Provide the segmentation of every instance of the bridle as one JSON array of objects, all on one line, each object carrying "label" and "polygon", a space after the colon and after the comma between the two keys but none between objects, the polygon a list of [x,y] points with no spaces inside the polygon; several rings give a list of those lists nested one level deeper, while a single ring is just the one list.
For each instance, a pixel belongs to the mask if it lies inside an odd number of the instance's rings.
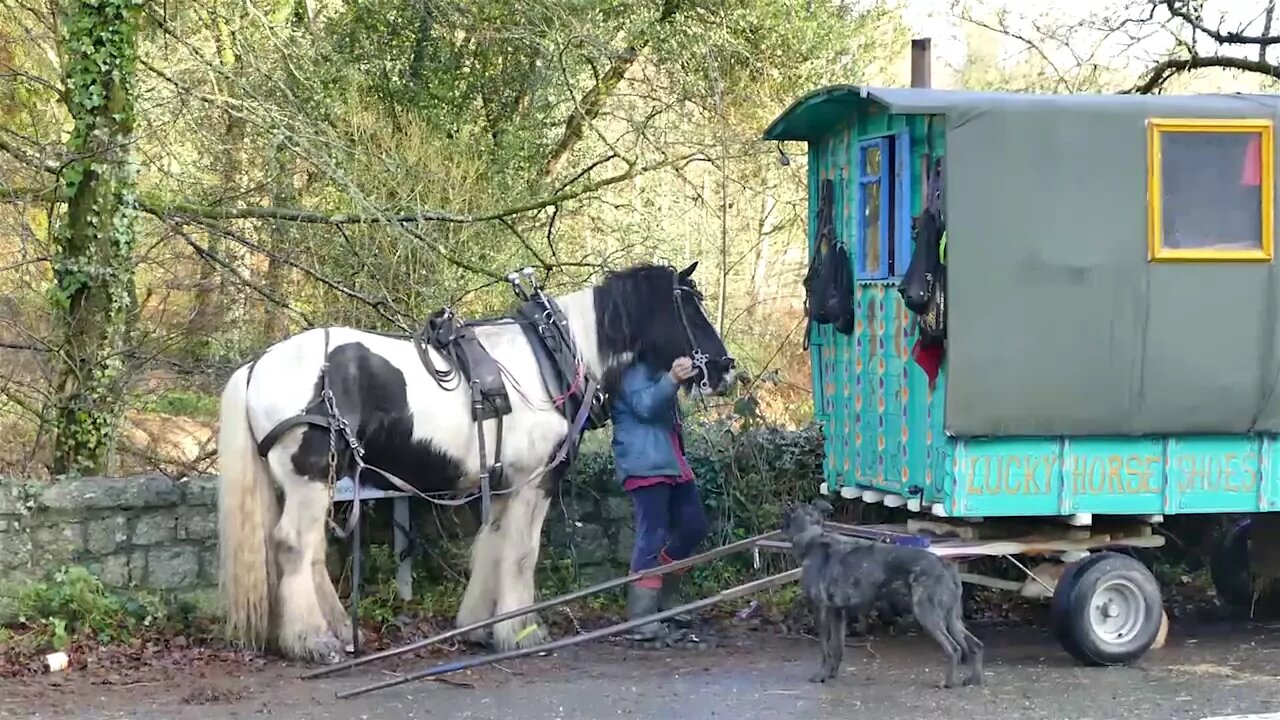
[{"label": "bridle", "polygon": [[[700,379],[698,385],[699,389],[704,393],[708,394],[712,392],[708,371],[708,364],[711,359],[709,355],[699,347],[694,337],[683,302],[683,298],[686,294],[691,296],[701,309],[703,297],[701,293],[695,289],[681,284],[678,273],[673,280],[673,298],[686,338],[690,358],[694,367],[699,370]],[[732,367],[733,358],[727,354],[720,359],[729,367]]]}]

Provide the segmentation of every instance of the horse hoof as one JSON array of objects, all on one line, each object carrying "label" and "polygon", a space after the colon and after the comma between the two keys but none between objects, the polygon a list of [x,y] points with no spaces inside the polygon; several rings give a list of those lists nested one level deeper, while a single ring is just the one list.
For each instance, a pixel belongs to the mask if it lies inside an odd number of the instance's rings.
[{"label": "horse hoof", "polygon": [[535,621],[522,626],[524,627],[498,625],[494,628],[493,644],[498,650],[503,652],[516,649],[529,649],[544,644],[549,640],[550,636],[539,622]]},{"label": "horse hoof", "polygon": [[461,641],[469,645],[480,647],[488,647],[490,639],[486,629],[479,629],[461,635]]},{"label": "horse hoof", "polygon": [[312,662],[328,665],[339,663],[345,658],[347,644],[331,634],[327,634],[316,639],[307,649],[307,653]]},{"label": "horse hoof", "polygon": [[353,643],[351,629],[348,627],[335,633],[335,637],[339,639],[343,644],[344,649],[346,653],[354,653],[356,644],[363,644],[365,638],[365,634],[362,630],[358,632]]}]

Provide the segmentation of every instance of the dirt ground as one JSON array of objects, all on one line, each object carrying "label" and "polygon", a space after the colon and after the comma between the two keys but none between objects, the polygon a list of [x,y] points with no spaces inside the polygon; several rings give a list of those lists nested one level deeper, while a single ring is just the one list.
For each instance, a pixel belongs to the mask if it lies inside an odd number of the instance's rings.
[{"label": "dirt ground", "polygon": [[0,683],[0,718],[174,720],[263,717],[284,720],[411,718],[600,720],[605,717],[714,719],[784,718],[910,720],[925,718],[1103,720],[1128,716],[1173,720],[1280,711],[1280,627],[1216,622],[1173,626],[1167,647],[1150,653],[1134,668],[1086,668],[1075,665],[1041,627],[975,626],[987,646],[986,687],[941,690],[942,656],[924,637],[880,637],[863,646],[851,639],[840,678],[820,686],[805,681],[819,657],[813,639],[722,629],[715,647],[654,651],[600,643],[449,676],[453,683],[414,682],[343,701],[333,694],[440,661],[440,657],[373,664],[338,677],[309,681],[298,679],[304,668],[272,660],[190,656],[179,666],[151,665],[123,675],[84,670]]}]

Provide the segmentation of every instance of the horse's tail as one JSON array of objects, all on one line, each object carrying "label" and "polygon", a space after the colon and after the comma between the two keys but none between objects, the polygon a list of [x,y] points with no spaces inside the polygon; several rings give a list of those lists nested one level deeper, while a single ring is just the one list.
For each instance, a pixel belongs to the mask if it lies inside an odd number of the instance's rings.
[{"label": "horse's tail", "polygon": [[257,649],[265,647],[271,634],[273,588],[275,584],[275,560],[271,551],[270,533],[278,521],[279,511],[267,464],[257,453],[247,414],[247,394],[250,366],[244,366],[235,372],[224,388],[221,398],[218,461],[221,478],[219,496],[220,587],[227,631],[231,638]]}]

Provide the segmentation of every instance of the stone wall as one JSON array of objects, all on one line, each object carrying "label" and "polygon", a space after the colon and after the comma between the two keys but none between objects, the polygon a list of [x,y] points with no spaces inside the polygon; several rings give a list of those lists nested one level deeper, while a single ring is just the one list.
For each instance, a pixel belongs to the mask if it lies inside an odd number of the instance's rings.
[{"label": "stone wall", "polygon": [[[42,484],[0,478],[0,600],[11,596],[16,586],[68,564],[84,565],[110,587],[184,592],[209,590],[216,585],[217,479],[208,477],[173,480],[158,474],[123,478],[90,478]],[[732,436],[707,431],[692,434],[689,455],[712,528],[707,547],[777,527],[778,507],[797,498],[808,497],[821,474],[822,438],[815,428],[798,431],[764,429]],[[631,502],[616,479],[606,436],[592,437],[553,499],[544,526],[540,557],[540,585],[547,591],[591,584],[627,573],[634,536]],[[478,503],[450,509],[415,500],[411,503],[416,581],[457,580],[465,575],[471,543],[479,521]],[[391,547],[392,502],[383,500],[367,503],[363,536],[366,543]],[[331,537],[330,568],[335,578],[342,577],[347,542]]]},{"label": "stone wall", "polygon": [[119,478],[87,478],[48,484],[25,483],[8,479],[0,480],[0,593],[64,565],[83,565],[110,587],[129,587],[163,591],[192,591],[216,586],[217,537],[216,479],[208,478],[173,480],[160,474]]},{"label": "stone wall", "polygon": [[631,501],[610,475],[607,482],[595,486],[580,484],[568,485],[562,498],[555,499],[544,525],[544,552],[549,559],[569,559],[581,585],[592,584],[628,573],[635,533]]}]

